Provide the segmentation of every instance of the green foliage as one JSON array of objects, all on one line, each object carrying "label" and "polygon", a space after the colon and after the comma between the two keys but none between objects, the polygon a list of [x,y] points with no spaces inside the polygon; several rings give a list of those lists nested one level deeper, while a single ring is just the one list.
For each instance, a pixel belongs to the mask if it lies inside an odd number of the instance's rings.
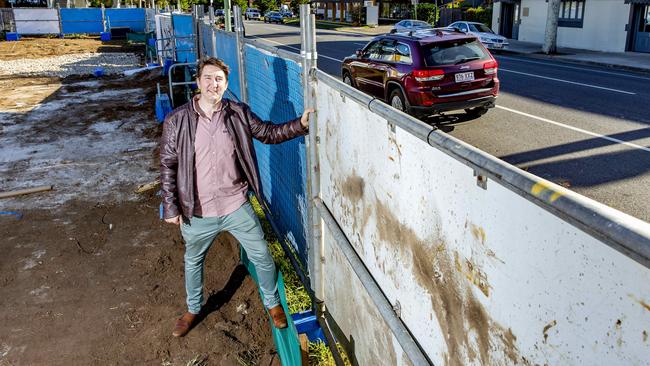
[{"label": "green foliage", "polygon": [[478,7],[476,8],[468,8],[464,13],[464,20],[483,23],[490,27],[491,27],[492,15],[492,8],[490,7],[486,8]]},{"label": "green foliage", "polygon": [[90,6],[93,7],[101,7],[102,3],[106,9],[112,7],[113,3],[113,0],[90,0]]},{"label": "green foliage", "polygon": [[431,24],[436,24],[439,17],[439,8],[435,4],[427,3],[420,3],[417,7],[417,19],[425,21]]},{"label": "green foliage", "polygon": [[269,249],[274,260],[284,278],[285,286],[285,291],[289,313],[295,313],[311,309],[311,300],[290,261],[285,253],[274,232],[271,225],[265,216],[263,209],[255,198],[251,198],[251,203],[262,225],[266,240],[269,242]]},{"label": "green foliage", "polygon": [[310,3],[310,0],[291,0],[289,6],[290,8],[297,17],[300,13],[300,10],[299,5],[303,4],[307,4]]},{"label": "green foliage", "polygon": [[254,2],[254,6],[258,8],[262,14],[263,15],[268,11],[272,10],[276,10],[279,8],[277,0],[255,0]]}]

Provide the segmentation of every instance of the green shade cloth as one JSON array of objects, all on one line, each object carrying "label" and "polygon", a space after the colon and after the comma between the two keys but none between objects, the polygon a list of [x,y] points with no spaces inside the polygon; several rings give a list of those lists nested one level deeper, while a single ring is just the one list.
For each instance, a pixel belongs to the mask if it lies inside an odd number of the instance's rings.
[{"label": "green shade cloth", "polygon": [[[283,366],[301,366],[301,352],[298,335],[297,331],[291,316],[289,315],[282,273],[278,271],[277,280],[277,286],[282,307],[287,315],[288,326],[284,329],[278,329],[273,326],[272,320],[268,314],[275,345],[281,362]],[[261,298],[263,298],[258,282],[255,267],[249,260],[244,250],[240,246],[240,257],[242,262],[255,282],[258,286],[258,292]]]}]

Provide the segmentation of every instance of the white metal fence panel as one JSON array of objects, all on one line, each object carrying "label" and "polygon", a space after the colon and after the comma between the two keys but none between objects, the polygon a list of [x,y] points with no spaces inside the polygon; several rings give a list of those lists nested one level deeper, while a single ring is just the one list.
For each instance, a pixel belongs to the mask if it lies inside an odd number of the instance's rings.
[{"label": "white metal fence panel", "polygon": [[156,36],[156,45],[158,57],[162,59],[175,59],[174,31],[171,14],[158,14],[155,16]]},{"label": "white metal fence panel", "polygon": [[[504,365],[517,364],[582,365],[646,365],[650,351],[650,269],[532,202],[532,197],[541,197],[549,204],[575,194],[542,180],[526,195],[520,195],[492,180],[488,181],[486,190],[479,186],[473,169],[389,122],[321,81],[318,85],[318,132],[322,198],[372,275],[430,359],[437,365]],[[325,301],[335,320],[345,323],[347,317],[363,318],[367,308],[361,288],[342,296],[340,287],[352,281],[341,280],[326,288]],[[384,350],[377,346],[379,322],[369,321],[347,330],[348,341],[353,338],[355,352],[381,352],[375,358],[390,360],[397,347],[386,341]],[[345,267],[332,251],[326,251],[325,272],[334,276]],[[620,213],[621,220],[650,232],[647,224]],[[594,202],[594,207],[612,211]]]},{"label": "white metal fence panel", "polygon": [[57,9],[39,8],[33,9],[21,8],[12,9],[17,33],[29,35],[30,34],[59,34],[60,32],[59,18]]},{"label": "white metal fence panel", "polygon": [[327,301],[327,311],[334,318],[336,325],[333,330],[338,340],[348,349],[354,349],[354,358],[358,365],[410,365],[410,362],[365,290],[363,284],[359,281],[349,263],[335,242],[329,229],[325,227],[323,234],[327,264],[324,268],[325,286],[325,292],[332,301]]}]

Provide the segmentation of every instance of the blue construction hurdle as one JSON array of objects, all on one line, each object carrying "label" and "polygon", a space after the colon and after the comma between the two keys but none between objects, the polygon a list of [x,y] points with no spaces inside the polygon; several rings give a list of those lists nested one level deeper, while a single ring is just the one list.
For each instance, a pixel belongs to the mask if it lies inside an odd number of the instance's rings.
[{"label": "blue construction hurdle", "polygon": [[133,32],[145,32],[146,28],[145,15],[145,8],[121,8],[119,9],[105,9],[105,16],[107,23],[111,28],[120,27],[128,27]]},{"label": "blue construction hurdle", "polygon": [[102,16],[102,12],[100,8],[60,8],[61,26],[62,26],[61,33],[64,34],[98,34],[104,31]]},{"label": "blue construction hurdle", "polygon": [[194,39],[195,35],[193,29],[192,16],[188,15],[172,14],[172,21],[174,32],[176,39],[175,43],[176,53],[176,62],[183,63],[196,62],[196,53]]}]

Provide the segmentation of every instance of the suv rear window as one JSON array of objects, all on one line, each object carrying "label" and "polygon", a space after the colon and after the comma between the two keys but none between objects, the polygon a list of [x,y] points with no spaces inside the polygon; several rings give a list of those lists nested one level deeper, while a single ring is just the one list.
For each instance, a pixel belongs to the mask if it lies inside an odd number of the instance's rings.
[{"label": "suv rear window", "polygon": [[426,66],[435,66],[459,64],[466,62],[477,60],[485,60],[490,59],[489,55],[476,39],[466,39],[451,42],[441,43],[434,43],[422,46],[422,50]]}]

